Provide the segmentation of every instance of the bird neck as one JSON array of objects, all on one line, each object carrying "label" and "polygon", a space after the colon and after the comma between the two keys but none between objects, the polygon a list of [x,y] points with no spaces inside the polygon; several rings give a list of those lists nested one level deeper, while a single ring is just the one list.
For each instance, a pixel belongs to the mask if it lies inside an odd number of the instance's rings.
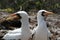
[{"label": "bird neck", "polygon": [[[38,14],[38,16],[37,16],[38,26],[40,27],[40,26],[42,26],[47,23],[45,22],[44,17],[41,16],[41,15]],[[43,24],[43,25],[42,25]]]},{"label": "bird neck", "polygon": [[21,23],[22,21],[22,27],[21,27],[23,31],[29,31],[29,24],[28,17],[24,17],[26,18],[22,18]]}]

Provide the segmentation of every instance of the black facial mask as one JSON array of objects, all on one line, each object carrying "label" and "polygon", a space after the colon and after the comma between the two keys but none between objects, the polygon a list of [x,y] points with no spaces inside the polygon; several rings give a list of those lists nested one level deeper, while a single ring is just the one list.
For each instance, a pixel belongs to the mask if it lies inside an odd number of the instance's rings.
[{"label": "black facial mask", "polygon": [[43,11],[41,15],[44,16],[45,16],[44,13],[46,12]]}]

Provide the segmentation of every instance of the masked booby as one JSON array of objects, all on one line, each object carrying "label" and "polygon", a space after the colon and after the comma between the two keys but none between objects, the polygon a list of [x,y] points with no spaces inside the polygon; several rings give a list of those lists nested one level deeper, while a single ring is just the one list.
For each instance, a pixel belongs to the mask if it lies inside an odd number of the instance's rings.
[{"label": "masked booby", "polygon": [[33,38],[33,40],[50,40],[48,39],[50,35],[50,31],[47,29],[47,25],[45,19],[49,14],[53,14],[54,13],[44,10],[39,10],[37,14],[37,18],[38,26],[37,27],[33,29],[33,35],[34,33]]},{"label": "masked booby", "polygon": [[29,23],[28,16],[27,12],[23,11],[19,11],[17,12],[13,14],[12,13],[12,18],[11,16],[6,19],[6,20],[10,21],[18,19],[20,20],[22,24],[21,23],[21,27],[14,30],[10,31],[5,35],[4,35],[3,39],[8,40],[28,40],[31,36],[31,32],[29,27]]}]

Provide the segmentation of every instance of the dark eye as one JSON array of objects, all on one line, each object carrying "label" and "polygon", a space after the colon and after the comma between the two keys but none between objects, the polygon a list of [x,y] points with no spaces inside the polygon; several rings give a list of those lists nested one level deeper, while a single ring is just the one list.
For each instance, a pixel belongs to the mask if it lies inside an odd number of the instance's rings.
[{"label": "dark eye", "polygon": [[44,16],[45,16],[44,13],[46,12],[43,11],[41,15]]}]

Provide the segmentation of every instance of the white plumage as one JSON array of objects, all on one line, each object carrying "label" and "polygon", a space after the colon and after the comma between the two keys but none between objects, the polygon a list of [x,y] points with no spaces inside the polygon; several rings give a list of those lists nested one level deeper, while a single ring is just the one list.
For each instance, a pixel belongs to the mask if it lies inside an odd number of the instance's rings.
[{"label": "white plumage", "polygon": [[50,35],[50,31],[47,29],[47,25],[45,20],[44,20],[47,15],[48,17],[48,15],[53,13],[51,12],[49,12],[45,10],[40,10],[39,12],[38,10],[37,17],[38,26],[37,27],[33,29],[33,35],[34,33],[33,38],[33,40],[50,40],[48,39]]},{"label": "white plumage", "polygon": [[28,40],[31,36],[31,32],[29,26],[28,14],[24,11],[19,11],[16,13],[14,14],[19,14],[21,17],[20,22],[21,20],[22,26],[21,24],[21,28],[16,29],[9,32],[5,35],[4,35],[3,39],[8,40]]}]

